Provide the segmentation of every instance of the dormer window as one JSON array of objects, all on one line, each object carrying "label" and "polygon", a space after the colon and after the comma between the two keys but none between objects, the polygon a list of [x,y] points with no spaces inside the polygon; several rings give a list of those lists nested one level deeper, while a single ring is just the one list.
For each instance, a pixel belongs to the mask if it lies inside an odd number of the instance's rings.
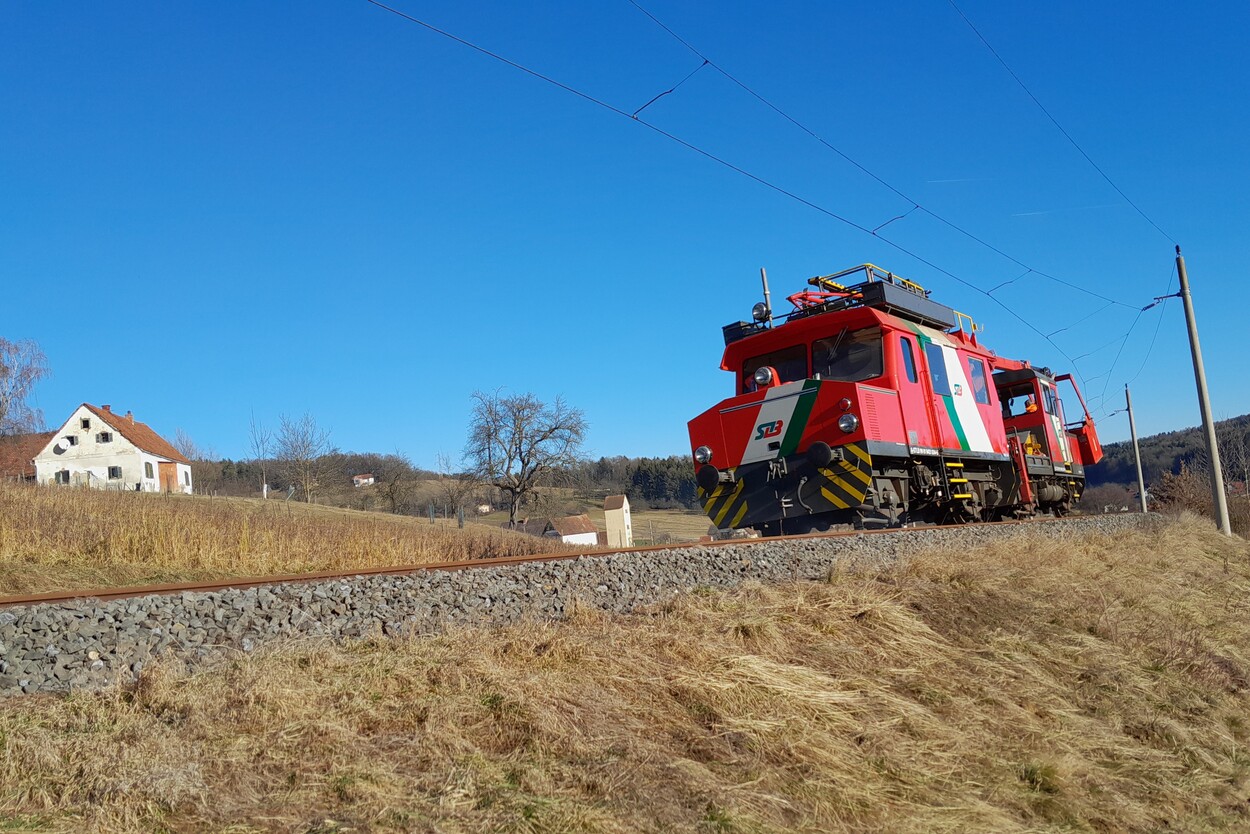
[{"label": "dormer window", "polygon": [[65,436],[65,440],[68,446],[75,446],[78,444],[78,440],[77,436],[71,435]]},{"label": "dormer window", "polygon": [[98,443],[111,443],[113,439],[113,434],[110,432],[105,431],[98,433],[96,438]]},{"label": "dormer window", "polygon": [[81,429],[85,430],[89,430],[91,426],[91,422],[89,418],[82,418],[80,422],[81,424]]}]

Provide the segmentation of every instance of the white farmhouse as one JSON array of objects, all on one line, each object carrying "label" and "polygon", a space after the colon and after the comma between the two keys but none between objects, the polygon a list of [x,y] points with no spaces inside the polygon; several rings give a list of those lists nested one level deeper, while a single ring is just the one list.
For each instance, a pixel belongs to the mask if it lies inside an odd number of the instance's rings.
[{"label": "white farmhouse", "polygon": [[124,417],[113,413],[108,405],[97,407],[85,403],[79,406],[34,458],[37,481],[41,484],[79,485],[110,489],[193,493],[190,463],[182,455],[148,426],[135,420],[129,411]]}]

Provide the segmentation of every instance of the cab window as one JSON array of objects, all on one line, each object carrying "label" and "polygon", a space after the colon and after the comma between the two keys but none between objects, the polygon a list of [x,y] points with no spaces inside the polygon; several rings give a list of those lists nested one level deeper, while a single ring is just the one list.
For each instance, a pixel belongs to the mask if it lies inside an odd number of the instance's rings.
[{"label": "cab window", "polygon": [[837,336],[815,341],[812,347],[813,373],[823,380],[857,382],[876,378],[884,374],[882,336],[879,328],[868,328],[853,332],[844,330]]},{"label": "cab window", "polygon": [[1023,382],[1009,387],[999,388],[998,393],[1004,419],[1022,416],[1033,412],[1037,410],[1032,382]]},{"label": "cab window", "polygon": [[969,357],[967,361],[974,398],[977,403],[989,405],[990,400],[984,363],[980,359]]},{"label": "cab window", "polygon": [[925,353],[930,373],[933,390],[935,394],[950,396],[951,390],[942,347],[936,344],[930,343],[925,346]]},{"label": "cab window", "polygon": [[912,342],[908,337],[901,337],[900,341],[901,345],[901,352],[907,380],[911,383],[915,383],[918,379]]},{"label": "cab window", "polygon": [[743,365],[742,392],[747,393],[755,391],[757,387],[753,378],[755,371],[762,367],[773,367],[780,382],[790,382],[807,378],[807,351],[805,345],[796,345],[748,359]]},{"label": "cab window", "polygon": [[1047,414],[1054,415],[1058,414],[1057,400],[1054,389],[1048,385],[1042,385],[1044,408]]}]

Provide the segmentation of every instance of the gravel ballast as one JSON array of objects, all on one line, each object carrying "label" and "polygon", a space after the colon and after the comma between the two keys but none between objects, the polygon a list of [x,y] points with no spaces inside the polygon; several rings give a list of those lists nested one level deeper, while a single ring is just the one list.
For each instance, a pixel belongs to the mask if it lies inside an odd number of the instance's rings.
[{"label": "gravel ballast", "polygon": [[1007,539],[1057,541],[1090,534],[1112,535],[1156,522],[1157,517],[1125,514],[1086,517],[1046,523],[896,531],[887,534],[780,540],[745,540],[735,545],[581,556],[564,560],[287,583],[259,587],[99,601],[91,599],[0,608],[0,695],[98,687],[133,678],[154,658],[172,658],[190,664],[205,663],[281,640],[305,637],[349,639],[371,636],[435,633],[457,625],[501,625],[525,619],[560,619],[576,605],[611,612],[628,612],[697,588],[729,588],[746,581],[823,580],[836,564],[888,563],[922,550],[969,548]]}]

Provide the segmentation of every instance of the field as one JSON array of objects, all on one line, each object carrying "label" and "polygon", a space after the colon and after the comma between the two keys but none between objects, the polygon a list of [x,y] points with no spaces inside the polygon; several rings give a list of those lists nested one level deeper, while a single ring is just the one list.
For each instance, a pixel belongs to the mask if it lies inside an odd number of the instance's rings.
[{"label": "field", "polygon": [[427,520],[272,500],[193,497],[77,489],[57,489],[0,482],[0,595],[62,590],[415,564],[554,551],[564,547],[556,542],[479,525],[460,530],[453,524],[431,525]]},{"label": "field", "polygon": [[1250,547],[1215,535],[1208,521],[1188,516],[1153,529],[1115,537],[1083,534],[1048,552],[1004,543],[971,552],[923,554],[891,570],[833,575],[828,582],[697,594],[641,615],[614,617],[579,614],[566,623],[456,632],[421,640],[294,644],[191,674],[173,667],[152,666],[135,685],[102,693],[15,698],[0,704],[0,830],[134,830],[516,832],[853,832],[1225,831],[1250,826]]},{"label": "field", "polygon": [[[708,534],[711,522],[703,513],[678,510],[631,510],[631,521],[635,544],[641,546],[674,542],[693,542]],[[604,512],[601,505],[593,505],[587,502],[578,502],[571,499],[567,502],[570,510],[576,508],[578,512],[584,512],[601,530],[605,529]],[[483,524],[497,527],[507,521],[507,512],[496,512],[470,520],[474,523]]]}]

